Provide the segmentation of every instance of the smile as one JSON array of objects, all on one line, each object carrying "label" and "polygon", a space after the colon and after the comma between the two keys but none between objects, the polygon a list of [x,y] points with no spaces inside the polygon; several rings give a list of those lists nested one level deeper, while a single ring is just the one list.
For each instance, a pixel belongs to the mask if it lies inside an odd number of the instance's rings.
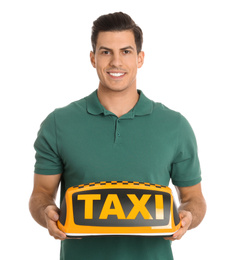
[{"label": "smile", "polygon": [[119,79],[123,78],[126,74],[125,72],[107,72],[109,76],[113,79]]},{"label": "smile", "polygon": [[126,73],[109,73],[111,76],[118,77],[122,76]]}]

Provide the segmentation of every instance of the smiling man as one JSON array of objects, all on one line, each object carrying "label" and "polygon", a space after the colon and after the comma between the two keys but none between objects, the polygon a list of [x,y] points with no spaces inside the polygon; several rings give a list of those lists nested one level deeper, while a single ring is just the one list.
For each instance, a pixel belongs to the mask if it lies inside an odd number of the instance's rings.
[{"label": "smiling man", "polygon": [[[34,219],[41,225],[47,228],[52,237],[62,240],[61,251],[61,259],[73,260],[78,259],[126,260],[173,259],[170,241],[180,239],[190,229],[194,228],[200,224],[206,212],[206,206],[201,189],[201,175],[198,157],[196,140],[191,127],[186,119],[179,113],[171,110],[160,103],[149,100],[137,87],[136,82],[137,70],[142,67],[144,60],[144,53],[142,49],[143,35],[141,30],[127,14],[121,13],[115,13],[99,17],[93,24],[91,37],[93,50],[90,54],[91,63],[96,70],[99,78],[99,84],[98,89],[88,96],[62,108],[54,110],[42,123],[35,142],[36,158],[34,181],[34,186],[30,201],[30,210]],[[61,182],[61,202],[68,187],[86,183],[108,181],[125,181],[148,182],[168,186],[170,179],[177,189],[180,201],[179,214],[181,221],[181,228],[171,237],[146,236],[102,237],[86,237],[82,239],[68,239],[64,233],[58,229],[56,222],[59,218],[59,210],[55,204],[55,200],[59,184]]]},{"label": "smiling man", "polygon": [[[122,31],[109,31],[99,32],[96,45],[93,52],[91,52],[91,64],[96,68],[100,81],[98,89],[98,97],[102,105],[108,110],[112,112],[119,117],[128,112],[137,103],[139,96],[136,89],[136,81],[137,69],[143,65],[144,57],[144,53],[141,51],[137,51],[134,34],[131,30],[126,30]],[[111,102],[113,98],[115,102]]]}]

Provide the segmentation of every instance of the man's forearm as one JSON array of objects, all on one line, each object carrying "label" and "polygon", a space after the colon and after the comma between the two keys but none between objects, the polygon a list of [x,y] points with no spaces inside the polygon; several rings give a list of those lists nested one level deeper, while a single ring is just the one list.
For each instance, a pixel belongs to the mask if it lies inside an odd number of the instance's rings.
[{"label": "man's forearm", "polygon": [[190,227],[189,225],[189,229],[192,229],[196,227],[200,224],[204,217],[206,212],[206,203],[204,199],[202,198],[194,198],[190,200],[185,202],[182,201],[180,206],[179,208],[179,212],[184,210],[187,211],[191,212],[192,216],[192,221]]},{"label": "man's forearm", "polygon": [[34,218],[37,223],[46,228],[47,228],[47,225],[45,217],[45,212],[44,212],[47,206],[51,205],[56,206],[56,205],[53,198],[42,192],[35,192],[37,193],[33,193],[30,199],[29,204],[29,208],[33,218]]}]

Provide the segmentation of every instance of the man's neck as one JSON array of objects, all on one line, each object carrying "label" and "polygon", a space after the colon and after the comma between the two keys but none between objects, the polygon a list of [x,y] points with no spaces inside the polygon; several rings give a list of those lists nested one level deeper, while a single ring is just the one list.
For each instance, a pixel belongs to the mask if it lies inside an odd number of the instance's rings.
[{"label": "man's neck", "polygon": [[126,90],[122,91],[113,91],[108,89],[102,88],[104,87],[99,86],[97,93],[99,101],[104,107],[106,109],[111,112],[115,114],[118,118],[127,113],[135,106],[138,101],[139,97],[136,87],[131,89],[130,88]]}]

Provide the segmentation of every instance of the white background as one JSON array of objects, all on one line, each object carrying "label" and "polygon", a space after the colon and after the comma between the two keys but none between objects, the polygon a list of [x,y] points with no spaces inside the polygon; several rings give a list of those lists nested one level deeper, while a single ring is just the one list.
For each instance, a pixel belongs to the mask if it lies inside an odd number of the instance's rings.
[{"label": "white background", "polygon": [[52,110],[84,97],[94,91],[98,85],[98,79],[95,70],[90,66],[89,55],[91,48],[90,38],[92,22],[101,15],[117,11],[123,11],[129,14],[142,29],[144,34],[145,65],[138,71],[138,86],[148,97],[182,113],[190,122],[196,134],[203,176],[202,187],[208,206],[207,214],[203,222],[197,229],[189,231],[180,241],[173,242],[174,259],[224,259],[231,255],[234,259],[238,259],[238,188],[237,190],[239,133],[238,119],[239,55],[239,10],[238,1],[227,0],[175,1],[131,1],[127,0],[115,1],[80,1],[24,0],[20,1],[2,0],[0,4],[0,98],[1,126],[0,130],[1,164],[1,229],[1,256],[6,255],[5,259],[59,259],[59,242],[49,236],[47,230],[41,227],[31,218],[28,208],[28,201],[31,193],[33,181],[34,152],[33,144],[41,122]]}]

